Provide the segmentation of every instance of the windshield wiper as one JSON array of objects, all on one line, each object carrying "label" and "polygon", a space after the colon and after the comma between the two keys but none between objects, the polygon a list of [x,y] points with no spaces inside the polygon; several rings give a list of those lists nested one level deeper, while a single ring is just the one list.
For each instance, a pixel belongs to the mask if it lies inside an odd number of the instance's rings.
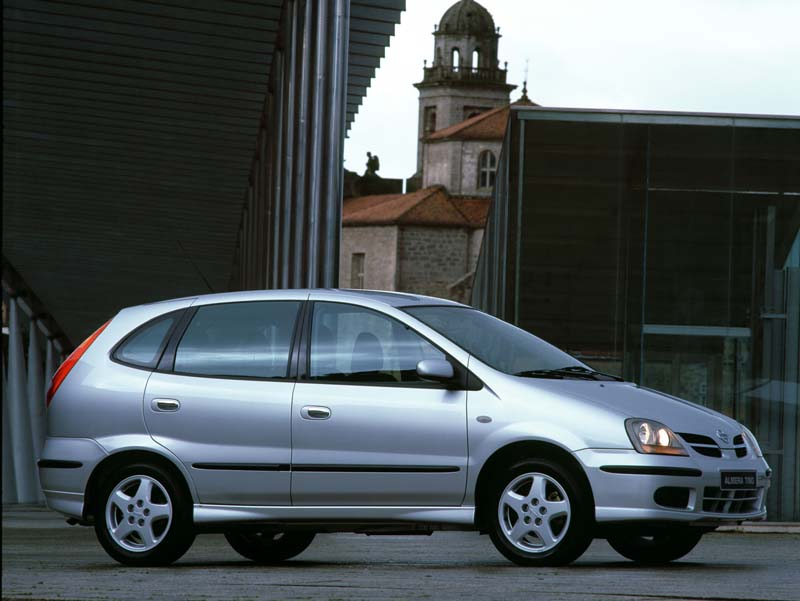
[{"label": "windshield wiper", "polygon": [[620,377],[604,373],[579,366],[569,366],[557,369],[547,369],[527,370],[515,373],[514,375],[524,377],[561,379],[572,378],[594,380],[605,380],[624,381]]}]

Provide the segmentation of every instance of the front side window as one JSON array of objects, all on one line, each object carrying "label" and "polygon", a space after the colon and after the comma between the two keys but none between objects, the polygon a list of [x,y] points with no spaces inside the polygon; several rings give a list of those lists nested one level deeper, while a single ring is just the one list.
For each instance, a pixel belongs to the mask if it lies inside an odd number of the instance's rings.
[{"label": "front side window", "polygon": [[301,301],[265,301],[235,303],[203,306],[198,309],[176,348],[174,370],[180,373],[198,375],[228,377],[285,378],[288,372],[289,356],[294,327]]},{"label": "front side window", "polygon": [[430,359],[444,359],[446,355],[399,321],[378,312],[359,306],[336,303],[317,302],[314,306],[311,337],[309,376],[312,380],[330,381],[348,383],[364,383],[387,384],[424,382],[415,372],[419,361]]},{"label": "front side window", "polygon": [[141,327],[126,339],[117,349],[114,353],[114,358],[124,363],[136,366],[154,368],[159,359],[166,343],[166,337],[177,320],[180,312],[165,315],[150,322]]},{"label": "front side window", "polygon": [[496,156],[490,151],[485,149],[479,156],[479,180],[478,187],[485,188],[494,186],[497,166],[496,165]]},{"label": "front side window", "polygon": [[539,338],[506,322],[474,309],[466,307],[438,306],[407,307],[405,311],[412,315],[494,369],[510,374],[518,375],[537,370],[555,370],[571,367],[587,367],[568,354]]}]

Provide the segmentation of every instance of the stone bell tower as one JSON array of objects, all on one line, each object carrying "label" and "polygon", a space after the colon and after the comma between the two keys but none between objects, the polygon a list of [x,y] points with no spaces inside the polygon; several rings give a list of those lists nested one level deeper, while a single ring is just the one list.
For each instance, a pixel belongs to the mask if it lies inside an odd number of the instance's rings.
[{"label": "stone bell tower", "polygon": [[426,137],[435,131],[448,127],[487,110],[509,104],[511,91],[517,86],[506,83],[507,70],[500,67],[498,59],[498,43],[500,35],[488,10],[473,0],[459,0],[445,12],[434,32],[434,56],[431,66],[425,65],[423,80],[415,85],[419,91],[417,175],[422,173],[423,146]]}]

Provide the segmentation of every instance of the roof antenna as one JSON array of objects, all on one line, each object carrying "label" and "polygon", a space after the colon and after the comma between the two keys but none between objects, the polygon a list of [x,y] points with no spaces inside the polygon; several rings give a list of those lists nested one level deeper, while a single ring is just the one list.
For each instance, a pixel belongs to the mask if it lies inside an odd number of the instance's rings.
[{"label": "roof antenna", "polygon": [[181,240],[176,239],[177,244],[183,256],[193,267],[197,273],[203,281],[211,293],[215,292],[211,285],[207,279],[194,261],[191,259],[180,241]]},{"label": "roof antenna", "polygon": [[529,60],[530,59],[526,58],[525,68],[524,73],[524,77],[522,93],[520,100],[524,100],[528,101],[529,99],[527,95],[527,85],[529,65]]}]

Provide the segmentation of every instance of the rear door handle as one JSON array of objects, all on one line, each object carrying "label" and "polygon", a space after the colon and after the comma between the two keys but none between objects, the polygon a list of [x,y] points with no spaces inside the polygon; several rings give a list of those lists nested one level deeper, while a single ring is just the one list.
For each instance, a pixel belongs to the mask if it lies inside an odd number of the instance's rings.
[{"label": "rear door handle", "polygon": [[172,412],[177,411],[180,407],[180,402],[175,399],[158,398],[151,401],[151,407],[154,411],[163,412]]},{"label": "rear door handle", "polygon": [[301,409],[301,415],[304,419],[315,420],[325,420],[331,418],[331,411],[328,407],[320,406],[306,406]]}]

